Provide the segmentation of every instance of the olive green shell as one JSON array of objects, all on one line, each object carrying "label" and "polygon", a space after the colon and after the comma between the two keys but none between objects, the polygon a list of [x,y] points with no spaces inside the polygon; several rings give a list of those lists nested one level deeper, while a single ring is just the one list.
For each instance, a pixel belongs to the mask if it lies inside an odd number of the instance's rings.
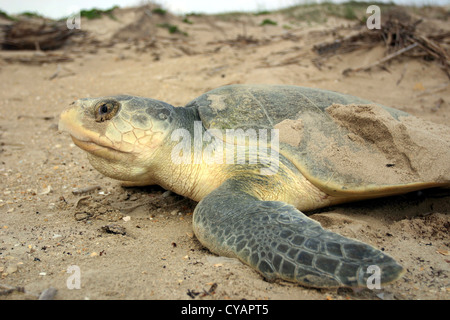
[{"label": "olive green shell", "polygon": [[[230,85],[207,92],[189,103],[186,107],[196,108],[206,129],[256,129],[279,129],[279,152],[297,166],[306,178],[328,193],[341,194],[362,194],[370,192],[378,195],[399,193],[400,188],[404,193],[406,188],[417,189],[417,185],[430,186],[448,184],[450,173],[450,153],[428,155],[431,159],[442,156],[449,161],[441,163],[446,167],[444,174],[428,174],[434,170],[425,168],[423,173],[418,169],[414,159],[416,150],[427,151],[425,146],[414,140],[417,126],[409,124],[408,118],[418,119],[404,112],[352,96],[330,91],[295,86],[253,85]],[[444,141],[435,142],[443,144],[443,148],[450,150],[450,132]],[[332,116],[337,109],[345,111]],[[424,139],[432,139],[427,134]],[[409,145],[414,147],[409,151]]]}]

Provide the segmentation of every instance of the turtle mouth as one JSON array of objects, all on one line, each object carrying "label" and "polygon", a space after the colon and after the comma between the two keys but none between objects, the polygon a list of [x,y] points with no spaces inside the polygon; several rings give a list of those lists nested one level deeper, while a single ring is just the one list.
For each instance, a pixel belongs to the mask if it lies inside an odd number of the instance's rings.
[{"label": "turtle mouth", "polygon": [[71,132],[70,134],[72,139],[75,145],[93,156],[113,161],[122,161],[127,159],[127,152],[118,149],[113,147],[97,141],[97,139],[92,139],[84,137],[80,140],[78,136],[74,136]]},{"label": "turtle mouth", "polygon": [[124,153],[121,151],[113,148],[102,144],[98,144],[97,142],[88,140],[83,140],[79,139],[73,135],[71,135],[71,137],[75,145],[84,150],[95,155],[99,155],[104,153],[107,152],[112,153],[110,152],[117,153]]}]

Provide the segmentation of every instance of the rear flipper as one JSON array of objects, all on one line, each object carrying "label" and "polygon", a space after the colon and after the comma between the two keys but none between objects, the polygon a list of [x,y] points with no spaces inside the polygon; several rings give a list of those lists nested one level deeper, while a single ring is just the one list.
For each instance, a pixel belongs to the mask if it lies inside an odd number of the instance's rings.
[{"label": "rear flipper", "polygon": [[194,230],[198,239],[211,251],[217,254],[237,258],[256,269],[268,280],[283,279],[312,287],[336,287],[340,286],[365,287],[374,270],[380,270],[380,283],[387,283],[398,279],[404,272],[403,268],[392,258],[381,251],[367,244],[347,238],[322,228],[319,223],[309,218],[291,205],[276,201],[261,201],[245,191],[244,183],[232,180],[228,180],[220,187],[212,192],[199,203],[194,213]]}]

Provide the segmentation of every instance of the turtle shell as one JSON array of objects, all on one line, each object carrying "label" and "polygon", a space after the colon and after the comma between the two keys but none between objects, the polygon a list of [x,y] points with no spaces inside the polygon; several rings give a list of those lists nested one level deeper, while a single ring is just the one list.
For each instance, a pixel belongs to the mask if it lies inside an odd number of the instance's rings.
[{"label": "turtle shell", "polygon": [[257,133],[261,129],[271,130],[277,128],[279,135],[279,152],[293,163],[308,180],[329,194],[366,194],[370,191],[374,196],[394,194],[427,187],[448,185],[450,180],[450,127],[421,120],[404,112],[353,96],[325,90],[294,86],[274,85],[230,85],[212,90],[191,101],[186,107],[197,109],[205,129],[254,129]]}]

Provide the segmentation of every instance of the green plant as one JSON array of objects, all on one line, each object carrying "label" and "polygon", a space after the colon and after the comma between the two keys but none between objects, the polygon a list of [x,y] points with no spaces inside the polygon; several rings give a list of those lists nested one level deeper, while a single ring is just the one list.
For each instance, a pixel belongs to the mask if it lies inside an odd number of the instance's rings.
[{"label": "green plant", "polygon": [[262,26],[269,25],[277,25],[277,22],[273,21],[269,19],[264,19],[261,23],[260,25]]},{"label": "green plant", "polygon": [[186,36],[189,35],[185,32],[180,31],[178,27],[176,25],[172,25],[168,23],[164,23],[162,24],[157,24],[158,27],[162,28],[167,29],[170,34],[174,34],[177,33],[182,34]]},{"label": "green plant", "polygon": [[21,16],[25,16],[31,18],[42,18],[42,16],[36,12],[32,12],[26,11],[19,14]]},{"label": "green plant", "polygon": [[166,15],[167,11],[167,10],[160,8],[156,8],[152,10],[152,13],[163,16]]},{"label": "green plant", "polygon": [[93,9],[89,10],[81,10],[80,12],[80,16],[86,18],[90,20],[92,19],[96,19],[101,18],[102,15],[100,10],[96,9]]},{"label": "green plant", "polygon": [[90,10],[81,10],[80,12],[80,16],[83,17],[84,17],[90,20],[94,19],[98,19],[105,15],[109,16],[111,19],[116,20],[116,18],[112,13],[114,9],[118,8],[118,6],[115,6],[111,8],[106,10],[102,10],[94,8]]},{"label": "green plant", "polygon": [[184,23],[189,24],[193,24],[193,22],[186,17],[181,21]]},{"label": "green plant", "polygon": [[186,16],[187,17],[200,17],[204,15],[202,13],[190,12],[191,13],[187,13]]},{"label": "green plant", "polygon": [[11,16],[10,16],[5,12],[1,10],[0,11],[0,17],[1,17],[8,20],[14,21],[18,20],[17,19]]}]

